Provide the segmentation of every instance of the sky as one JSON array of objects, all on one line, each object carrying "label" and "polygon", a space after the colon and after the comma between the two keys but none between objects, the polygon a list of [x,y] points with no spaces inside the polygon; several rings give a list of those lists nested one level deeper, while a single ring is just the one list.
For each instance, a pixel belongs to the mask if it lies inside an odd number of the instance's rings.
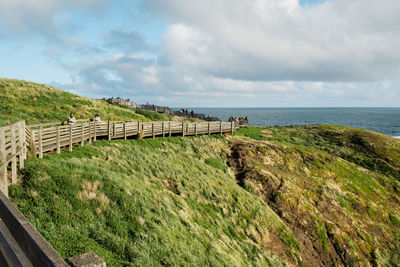
[{"label": "sky", "polygon": [[26,80],[51,85],[67,91],[94,98],[117,96],[130,98],[139,103],[150,103],[178,107],[400,107],[400,0],[201,0],[71,0],[67,1],[45,0],[0,0],[0,77]]}]

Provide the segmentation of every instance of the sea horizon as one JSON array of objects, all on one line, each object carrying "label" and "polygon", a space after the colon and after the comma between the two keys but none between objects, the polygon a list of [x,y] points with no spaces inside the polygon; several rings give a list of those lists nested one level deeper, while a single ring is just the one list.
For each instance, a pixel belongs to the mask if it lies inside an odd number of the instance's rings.
[{"label": "sea horizon", "polygon": [[[217,117],[224,121],[228,120],[230,116],[235,117],[248,117],[249,126],[281,126],[318,124],[346,126],[369,130],[382,133],[396,138],[400,138],[400,107],[248,107],[250,108],[240,107],[233,108],[231,107],[181,107],[189,111],[193,110],[196,113],[200,113]],[[172,108],[176,110],[181,108]]]}]

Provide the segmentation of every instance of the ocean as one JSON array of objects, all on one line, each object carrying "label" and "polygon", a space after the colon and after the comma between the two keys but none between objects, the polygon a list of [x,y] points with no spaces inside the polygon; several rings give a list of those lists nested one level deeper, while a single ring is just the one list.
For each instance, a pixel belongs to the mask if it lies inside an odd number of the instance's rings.
[{"label": "ocean", "polygon": [[189,112],[193,109],[195,113],[200,113],[215,116],[226,122],[230,116],[237,117],[243,117],[247,116],[249,121],[249,125],[256,126],[273,126],[278,125],[282,126],[293,125],[321,124],[349,126],[379,132],[393,137],[400,138],[400,108],[187,108]]}]

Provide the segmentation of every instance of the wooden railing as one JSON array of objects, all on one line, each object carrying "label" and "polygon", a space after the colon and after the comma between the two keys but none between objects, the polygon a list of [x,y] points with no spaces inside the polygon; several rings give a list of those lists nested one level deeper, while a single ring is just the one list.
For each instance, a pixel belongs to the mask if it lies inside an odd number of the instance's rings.
[{"label": "wooden railing", "polygon": [[62,123],[50,123],[25,126],[25,122],[21,121],[5,127],[0,128],[0,189],[6,196],[8,193],[8,167],[11,162],[11,183],[16,183],[17,177],[17,162],[19,162],[19,167],[23,169],[27,148],[31,148],[34,155],[42,158],[44,153],[54,151],[59,154],[63,148],[72,151],[74,145],[83,145],[97,140],[97,138],[116,139],[126,139],[132,136],[137,136],[138,138],[151,137],[163,137],[175,135],[187,136],[192,135],[233,133],[240,125],[234,122],[199,122],[191,123],[167,121],[169,122],[129,122],[113,121],[95,122],[87,120],[81,120],[73,125],[62,125]]},{"label": "wooden railing", "polygon": [[12,184],[16,183],[17,179],[17,162],[19,162],[19,167],[22,169],[24,166],[24,160],[26,157],[26,151],[27,145],[26,140],[25,121],[21,121],[11,125],[0,128],[0,190],[6,195],[8,195],[8,166],[11,162],[11,182]]}]

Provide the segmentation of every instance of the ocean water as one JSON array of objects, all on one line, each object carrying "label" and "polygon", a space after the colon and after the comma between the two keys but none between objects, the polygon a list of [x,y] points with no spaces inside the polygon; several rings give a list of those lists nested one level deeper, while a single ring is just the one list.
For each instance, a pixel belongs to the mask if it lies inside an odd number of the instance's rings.
[{"label": "ocean water", "polygon": [[202,113],[206,115],[210,114],[219,118],[224,121],[228,120],[230,116],[237,117],[243,117],[247,116],[249,121],[249,125],[256,126],[271,126],[278,125],[282,126],[293,125],[322,124],[349,126],[378,132],[398,138],[400,138],[400,108],[187,108],[189,111],[193,109],[197,113]]}]

